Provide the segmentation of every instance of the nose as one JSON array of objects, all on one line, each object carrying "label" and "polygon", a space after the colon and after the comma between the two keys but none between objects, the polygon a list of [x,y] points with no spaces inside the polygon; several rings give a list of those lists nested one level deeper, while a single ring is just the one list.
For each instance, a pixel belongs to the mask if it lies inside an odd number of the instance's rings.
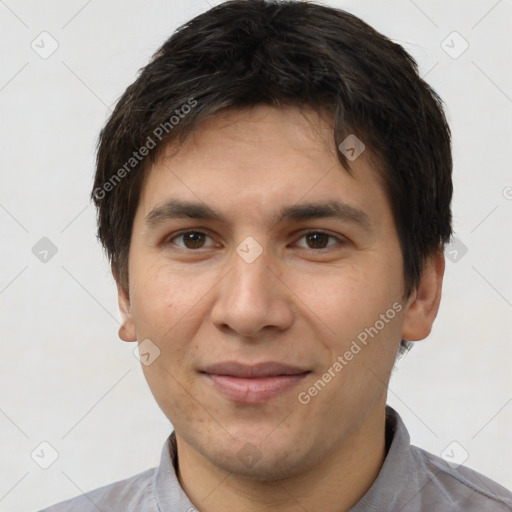
[{"label": "nose", "polygon": [[217,288],[217,295],[215,303],[211,311],[211,320],[217,328],[225,332],[235,333],[242,337],[255,339],[263,333],[271,330],[282,331],[288,328],[292,325],[294,318],[291,302],[293,295],[278,275],[275,265],[271,265],[264,252],[256,260],[249,262],[234,253],[231,269],[220,282]]}]

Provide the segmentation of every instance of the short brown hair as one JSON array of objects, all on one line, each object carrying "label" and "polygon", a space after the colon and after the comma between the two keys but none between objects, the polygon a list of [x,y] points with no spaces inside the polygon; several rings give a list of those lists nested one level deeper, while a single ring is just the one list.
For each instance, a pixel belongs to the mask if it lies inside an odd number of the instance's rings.
[{"label": "short brown hair", "polygon": [[[336,147],[349,134],[355,134],[383,163],[378,169],[391,205],[404,259],[405,296],[417,286],[425,260],[441,248],[451,237],[452,162],[449,130],[439,97],[418,75],[416,63],[405,50],[356,17],[344,11],[307,2],[251,0],[231,0],[214,7],[183,25],[167,40],[121,97],[100,135],[93,198],[98,211],[98,236],[108,255],[116,278],[123,288],[128,289],[128,256],[133,222],[145,173],[158,154],[158,149],[172,140],[183,140],[200,121],[226,108],[243,108],[260,104],[306,106],[330,112],[334,120],[333,136]],[[338,150],[339,160],[350,173],[350,167],[344,154]]]}]

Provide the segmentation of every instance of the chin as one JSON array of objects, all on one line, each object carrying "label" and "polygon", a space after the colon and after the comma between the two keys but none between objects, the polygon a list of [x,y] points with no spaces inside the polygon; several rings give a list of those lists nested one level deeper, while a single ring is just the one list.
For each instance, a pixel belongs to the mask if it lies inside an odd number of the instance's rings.
[{"label": "chin", "polygon": [[256,482],[266,483],[283,480],[297,475],[304,469],[298,461],[284,460],[274,453],[265,456],[263,453],[261,458],[253,463],[244,462],[243,460],[239,460],[236,453],[228,460],[211,460],[212,463],[224,471],[231,474],[236,477]]},{"label": "chin", "polygon": [[257,482],[271,482],[286,479],[297,475],[305,471],[309,465],[314,465],[313,457],[305,453],[301,453],[295,443],[290,444],[290,439],[264,439],[258,444],[247,441],[252,436],[244,436],[244,441],[229,440],[227,446],[222,446],[222,443],[216,444],[213,450],[211,445],[202,450],[203,456],[209,460],[216,467],[234,476]]}]

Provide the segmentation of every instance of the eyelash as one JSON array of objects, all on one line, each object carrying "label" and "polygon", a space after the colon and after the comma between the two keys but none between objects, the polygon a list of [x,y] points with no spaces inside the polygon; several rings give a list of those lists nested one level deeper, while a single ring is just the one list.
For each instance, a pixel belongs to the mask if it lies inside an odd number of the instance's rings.
[{"label": "eyelash", "polygon": [[[320,230],[310,230],[305,232],[300,236],[298,240],[302,239],[309,235],[316,234],[323,235],[335,240],[340,244],[345,244],[346,240],[342,237],[336,236],[330,233]],[[178,233],[169,238],[166,239],[166,244],[177,245],[172,241],[191,233],[203,235],[211,239],[212,237],[206,233],[202,231],[196,230],[187,230]],[[337,244],[333,244],[322,248],[300,247],[303,249],[308,249],[316,252],[325,251],[330,249]],[[201,247],[197,249],[191,249],[186,247],[176,246],[181,250],[193,252],[198,252],[203,249],[207,249],[210,247]]]}]

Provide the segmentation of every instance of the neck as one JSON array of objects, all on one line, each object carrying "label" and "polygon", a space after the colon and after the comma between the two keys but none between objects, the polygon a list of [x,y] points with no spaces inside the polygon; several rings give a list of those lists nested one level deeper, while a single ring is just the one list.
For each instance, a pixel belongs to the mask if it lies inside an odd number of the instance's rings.
[{"label": "neck", "polygon": [[371,486],[377,477],[385,457],[385,412],[382,407],[377,411],[373,411],[359,427],[345,437],[340,444],[336,446],[314,467],[284,479],[264,481],[250,480],[232,473],[228,473],[215,466],[187,443],[176,433],[179,457],[178,478],[182,487],[191,501],[203,512],[223,512],[227,510],[243,510],[249,512],[259,512],[271,510],[279,512],[295,511],[299,509],[343,512],[351,509],[362,497]]}]

